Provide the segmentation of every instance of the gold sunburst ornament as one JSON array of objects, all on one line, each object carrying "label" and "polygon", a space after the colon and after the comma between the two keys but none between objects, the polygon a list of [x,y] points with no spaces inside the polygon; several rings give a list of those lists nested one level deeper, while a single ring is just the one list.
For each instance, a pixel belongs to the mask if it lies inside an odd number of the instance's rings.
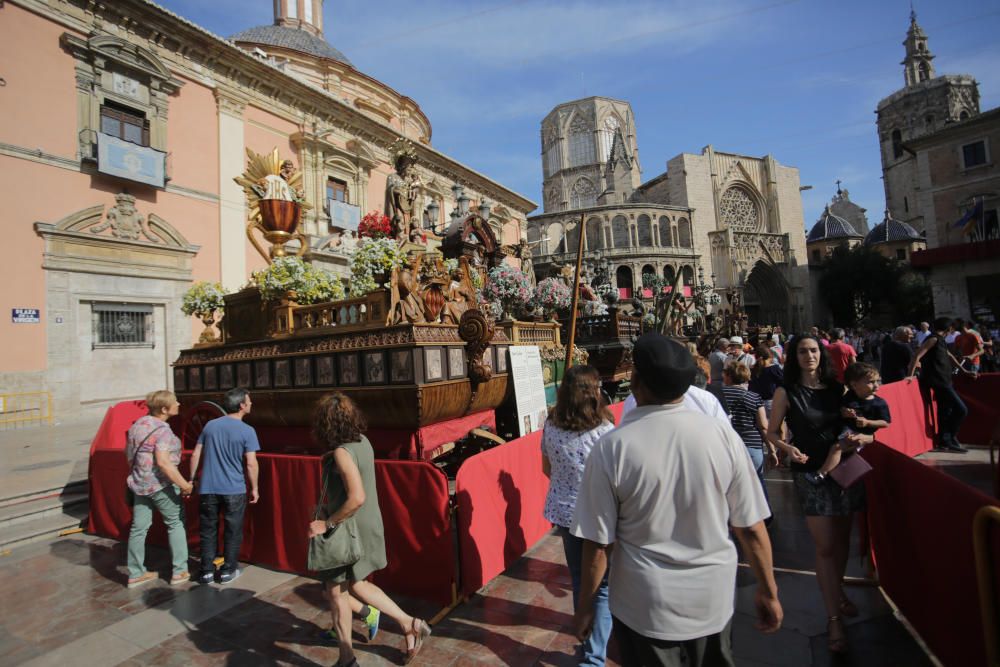
[{"label": "gold sunburst ornament", "polygon": [[[233,180],[244,189],[247,199],[249,212],[246,230],[247,237],[262,256],[269,261],[276,257],[286,255],[284,244],[293,239],[299,239],[300,245],[296,254],[302,256],[308,248],[308,242],[305,236],[297,231],[302,211],[313,207],[305,202],[301,187],[302,175],[290,160],[280,158],[276,147],[268,154],[258,154],[247,148],[247,170]],[[272,246],[267,253],[252,233],[257,228]]]}]

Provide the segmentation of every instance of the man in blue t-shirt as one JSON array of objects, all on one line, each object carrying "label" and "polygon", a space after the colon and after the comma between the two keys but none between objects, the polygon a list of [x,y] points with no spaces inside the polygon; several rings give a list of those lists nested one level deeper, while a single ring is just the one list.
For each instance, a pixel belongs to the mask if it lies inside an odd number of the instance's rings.
[{"label": "man in blue t-shirt", "polygon": [[255,454],[260,448],[255,430],[243,422],[243,418],[250,413],[252,404],[248,390],[236,388],[227,392],[222,403],[227,415],[210,421],[202,431],[192,455],[191,465],[192,483],[198,470],[199,462],[204,455],[204,461],[199,488],[200,500],[200,525],[202,566],[198,581],[205,584],[214,582],[214,565],[218,544],[218,517],[221,509],[224,519],[224,563],[219,574],[220,583],[227,584],[239,576],[238,559],[242,538],[243,520],[247,499],[246,480],[244,474],[244,459],[250,483],[250,504],[258,502],[258,465]]}]

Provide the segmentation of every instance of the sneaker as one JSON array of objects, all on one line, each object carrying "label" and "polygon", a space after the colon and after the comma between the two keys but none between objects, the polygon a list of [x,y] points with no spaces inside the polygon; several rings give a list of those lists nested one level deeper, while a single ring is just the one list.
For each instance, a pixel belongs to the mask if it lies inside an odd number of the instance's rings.
[{"label": "sneaker", "polygon": [[332,628],[322,633],[322,638],[327,641],[335,644],[339,644],[339,636],[335,628]]},{"label": "sneaker", "polygon": [[147,572],[138,577],[130,578],[127,585],[129,589],[138,587],[157,579],[158,575],[154,572]]},{"label": "sneaker", "polygon": [[214,570],[212,571],[205,570],[200,573],[197,578],[198,583],[207,585],[215,582],[215,574]]},{"label": "sneaker", "polygon": [[378,633],[379,629],[380,611],[372,606],[369,605],[370,612],[369,613],[364,620],[367,630],[367,637],[369,642],[372,642]]},{"label": "sneaker", "polygon": [[969,450],[956,442],[950,442],[942,445],[942,450],[950,453],[958,453],[965,454]]},{"label": "sneaker", "polygon": [[219,574],[219,584],[226,584],[230,583],[239,577],[241,573],[241,569],[237,568],[231,571],[225,571]]},{"label": "sneaker", "polygon": [[181,573],[173,575],[170,581],[170,585],[177,585],[185,583],[191,580],[191,576],[189,572],[186,571]]}]

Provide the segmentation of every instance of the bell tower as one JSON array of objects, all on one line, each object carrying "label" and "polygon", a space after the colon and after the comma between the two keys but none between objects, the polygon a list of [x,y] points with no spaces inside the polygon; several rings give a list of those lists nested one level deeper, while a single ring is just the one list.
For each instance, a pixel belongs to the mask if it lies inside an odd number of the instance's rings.
[{"label": "bell tower", "polygon": [[911,10],[909,27],[906,39],[903,43],[906,50],[906,57],[901,63],[904,67],[904,78],[906,87],[911,87],[919,83],[929,80],[935,76],[932,61],[935,57],[928,49],[927,36],[917,22],[915,11]]},{"label": "bell tower", "polygon": [[275,25],[299,29],[317,36],[322,37],[323,32],[322,27],[323,16],[322,12],[323,0],[274,0]]},{"label": "bell tower", "polygon": [[879,102],[876,113],[887,208],[894,219],[908,223],[919,231],[923,230],[923,219],[917,188],[916,156],[908,146],[911,139],[936,132],[953,123],[961,122],[979,113],[979,94],[977,81],[970,75],[937,75],[933,63],[935,57],[928,48],[928,36],[918,23],[915,12],[911,11],[909,27],[904,41],[905,57],[902,63],[904,71],[904,86]]}]

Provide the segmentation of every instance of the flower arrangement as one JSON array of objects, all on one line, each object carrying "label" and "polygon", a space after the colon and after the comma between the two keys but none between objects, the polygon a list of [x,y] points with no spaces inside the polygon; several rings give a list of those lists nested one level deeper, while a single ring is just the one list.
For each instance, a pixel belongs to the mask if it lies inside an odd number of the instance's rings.
[{"label": "flower arrangement", "polygon": [[402,252],[396,241],[390,238],[361,238],[351,262],[351,277],[350,294],[355,297],[364,295],[386,286],[386,281],[393,268],[405,266],[407,260],[406,255]]},{"label": "flower arrangement", "polygon": [[186,315],[208,316],[224,307],[224,290],[220,284],[206,281],[200,281],[193,284],[184,294],[181,306],[182,312]]},{"label": "flower arrangement", "polygon": [[[566,350],[564,345],[553,345],[551,346],[545,346],[540,349],[540,357],[543,362],[559,362],[565,360]],[[575,345],[573,347],[573,363],[576,365],[586,364],[589,359],[589,354],[587,350]]]},{"label": "flower arrangement", "polygon": [[570,288],[561,280],[557,278],[551,277],[543,280],[537,284],[534,292],[534,296],[537,303],[547,310],[552,311],[564,311],[570,308],[572,303],[572,297]]},{"label": "flower arrangement", "polygon": [[305,262],[298,257],[291,256],[275,257],[267,268],[253,273],[250,281],[257,286],[265,300],[273,301],[284,297],[294,291],[296,301],[302,305],[339,300],[345,298],[345,290],[339,279],[330,273]]},{"label": "flower arrangement", "polygon": [[386,238],[391,235],[391,222],[388,216],[377,210],[373,210],[363,216],[359,224],[358,231],[359,238],[368,238],[377,239]]},{"label": "flower arrangement", "polygon": [[586,316],[596,316],[607,315],[609,311],[608,305],[600,301],[585,301],[583,304],[583,314]]},{"label": "flower arrangement", "polygon": [[525,273],[518,269],[505,264],[502,264],[489,270],[486,283],[482,289],[483,296],[487,301],[497,303],[501,306],[503,313],[510,314],[515,314],[532,299],[533,293],[529,277]]}]

